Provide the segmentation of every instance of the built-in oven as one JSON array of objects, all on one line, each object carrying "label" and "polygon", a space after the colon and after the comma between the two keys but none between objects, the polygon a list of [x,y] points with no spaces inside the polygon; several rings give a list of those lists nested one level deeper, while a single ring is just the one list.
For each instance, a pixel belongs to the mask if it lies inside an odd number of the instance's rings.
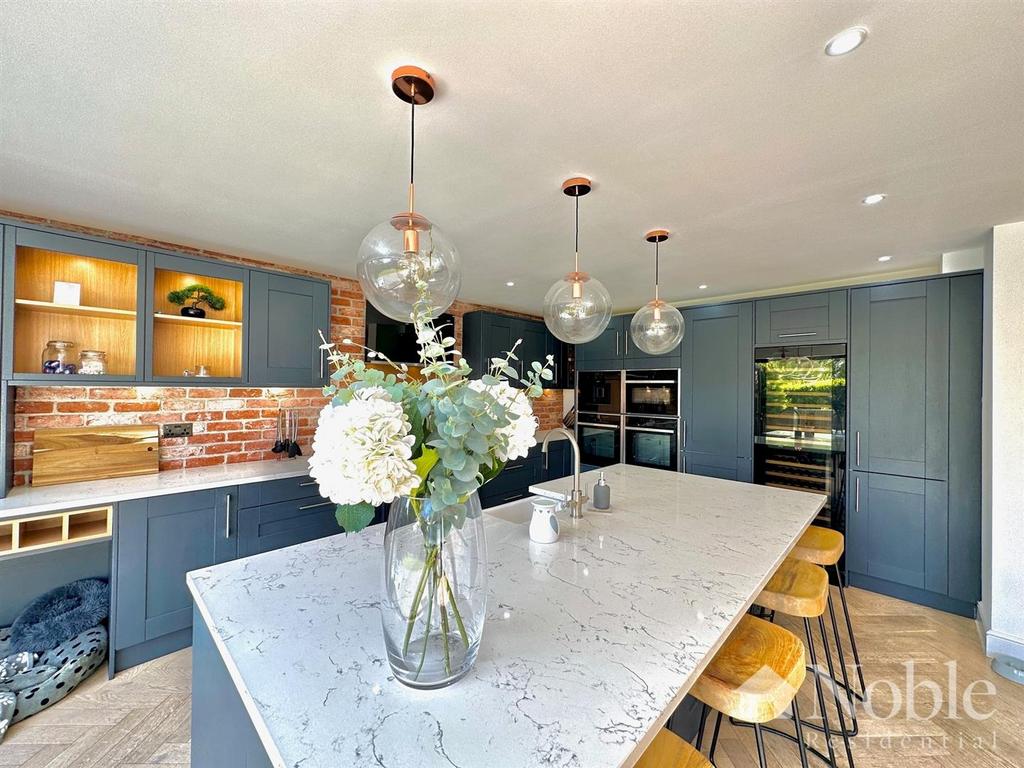
[{"label": "built-in oven", "polygon": [[623,413],[630,415],[679,417],[680,411],[680,369],[660,369],[658,370],[626,370],[624,376],[624,402]]},{"label": "built-in oven", "polygon": [[622,402],[622,371],[580,371],[577,375],[577,412],[582,413],[589,413],[617,415],[623,413]]},{"label": "built-in oven", "polygon": [[624,431],[624,463],[640,466],[675,471],[679,471],[679,420],[675,418],[645,416],[626,416]]},{"label": "built-in oven", "polygon": [[622,417],[618,415],[578,412],[576,425],[577,441],[579,446],[581,464],[596,467],[602,467],[622,462]]}]

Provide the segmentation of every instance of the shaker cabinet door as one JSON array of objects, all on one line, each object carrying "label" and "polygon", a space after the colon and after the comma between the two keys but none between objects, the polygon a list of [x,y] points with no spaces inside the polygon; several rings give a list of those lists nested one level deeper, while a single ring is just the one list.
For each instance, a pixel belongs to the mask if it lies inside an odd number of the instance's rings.
[{"label": "shaker cabinet door", "polygon": [[849,474],[847,567],[852,572],[903,585],[942,594],[947,594],[949,550],[947,489],[946,483],[941,481],[859,472]]},{"label": "shaker cabinet door", "polygon": [[115,649],[120,650],[191,626],[193,603],[185,581],[186,572],[232,560],[236,555],[236,489],[232,487],[171,495],[118,503],[117,512]]},{"label": "shaker cabinet door", "polygon": [[577,370],[622,370],[625,351],[623,332],[625,325],[623,316],[613,316],[605,330],[594,340],[581,344],[576,344],[576,362]]},{"label": "shaker cabinet door", "polygon": [[748,468],[753,450],[753,409],[752,306],[749,302],[685,310],[686,331],[682,343],[682,446],[687,472],[736,479],[750,480]]},{"label": "shaker cabinet door", "polygon": [[306,387],[323,385],[328,374],[326,358],[321,348],[320,332],[330,339],[330,286],[326,282],[253,270],[250,277],[249,342],[249,383],[259,386],[289,386]]},{"label": "shaker cabinet door", "polygon": [[856,289],[851,292],[851,326],[849,376],[849,465],[851,469],[904,476],[946,480],[948,471],[949,345],[949,280],[941,279]]}]

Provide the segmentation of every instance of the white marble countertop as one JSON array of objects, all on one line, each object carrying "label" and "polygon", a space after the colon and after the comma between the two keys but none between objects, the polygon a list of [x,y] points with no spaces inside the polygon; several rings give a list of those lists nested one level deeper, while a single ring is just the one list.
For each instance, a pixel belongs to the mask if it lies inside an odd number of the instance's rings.
[{"label": "white marble countertop", "polygon": [[21,486],[12,489],[5,499],[0,500],[0,520],[16,518],[91,505],[112,503],[134,499],[307,475],[309,462],[304,458],[226,464],[208,467],[163,471],[150,475],[89,481],[39,487]]},{"label": "white marble countertop", "polygon": [[[319,768],[345,766],[500,768],[607,768],[632,765],[824,503],[823,496],[664,471],[618,465],[604,470],[612,489],[612,513],[590,513],[575,523],[562,514],[562,536],[554,545],[531,544],[526,525],[486,515],[490,591],[487,622],[477,663],[465,679],[442,691],[414,691],[392,679],[386,658],[378,613],[383,525],[349,536],[343,534],[194,572],[187,577],[190,591],[274,765]],[[565,487],[565,479],[543,484],[555,492]],[[523,500],[488,512],[506,513]]]}]

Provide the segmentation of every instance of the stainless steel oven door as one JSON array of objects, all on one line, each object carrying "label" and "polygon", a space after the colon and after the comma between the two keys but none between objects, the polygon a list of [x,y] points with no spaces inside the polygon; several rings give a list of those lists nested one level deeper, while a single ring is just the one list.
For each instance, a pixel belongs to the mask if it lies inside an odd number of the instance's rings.
[{"label": "stainless steel oven door", "polygon": [[622,411],[622,371],[582,371],[577,374],[577,398],[576,405],[578,413],[585,413],[619,415]]},{"label": "stainless steel oven door", "polygon": [[622,432],[621,417],[590,413],[579,413],[576,425],[577,441],[579,445],[581,464],[600,467],[622,462]]},{"label": "stainless steel oven door", "polygon": [[680,372],[677,368],[669,370],[626,371],[624,386],[624,413],[631,415],[679,417],[680,411]]},{"label": "stainless steel oven door", "polygon": [[625,463],[640,466],[675,471],[679,471],[679,423],[677,419],[671,418],[637,417],[627,417],[624,432],[625,454]]}]

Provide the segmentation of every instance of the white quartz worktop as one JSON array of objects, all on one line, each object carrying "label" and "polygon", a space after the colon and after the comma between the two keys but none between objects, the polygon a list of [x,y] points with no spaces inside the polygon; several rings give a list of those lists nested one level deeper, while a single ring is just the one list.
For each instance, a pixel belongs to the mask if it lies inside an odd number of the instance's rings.
[{"label": "white quartz worktop", "polygon": [[0,520],[70,509],[90,505],[111,503],[135,499],[308,475],[308,461],[301,458],[236,463],[197,468],[163,471],[150,475],[79,482],[44,487],[20,486],[12,489],[5,499],[0,500]]},{"label": "white quartz worktop", "polygon": [[[575,523],[562,514],[562,538],[551,546],[530,543],[527,523],[506,521],[524,500],[490,510],[485,519],[490,566],[488,618],[477,663],[467,677],[447,689],[415,692],[390,677],[379,620],[382,525],[357,534],[336,536],[193,572],[187,580],[195,601],[273,764],[309,768],[345,766],[503,768],[609,768],[632,765],[826,500],[823,496],[658,470],[618,465],[604,470],[612,487],[612,513],[591,512]],[[560,491],[566,480],[543,484]]]}]

